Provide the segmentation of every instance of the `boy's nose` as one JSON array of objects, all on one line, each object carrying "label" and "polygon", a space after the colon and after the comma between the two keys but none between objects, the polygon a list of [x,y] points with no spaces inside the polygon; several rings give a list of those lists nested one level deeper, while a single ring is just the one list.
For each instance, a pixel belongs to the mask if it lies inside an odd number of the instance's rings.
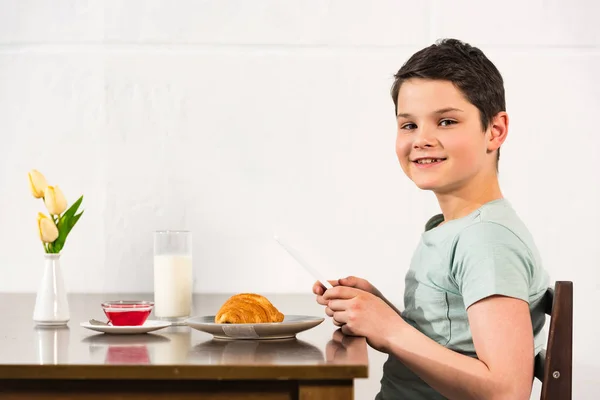
[{"label": "boy's nose", "polygon": [[431,129],[425,128],[419,128],[415,133],[414,137],[413,146],[415,148],[420,148],[433,147],[438,143]]}]

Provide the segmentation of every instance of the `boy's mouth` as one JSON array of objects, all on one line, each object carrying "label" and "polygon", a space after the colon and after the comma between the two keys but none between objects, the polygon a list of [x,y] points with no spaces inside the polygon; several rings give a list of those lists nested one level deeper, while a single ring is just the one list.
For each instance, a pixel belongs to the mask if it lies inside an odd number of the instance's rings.
[{"label": "boy's mouth", "polygon": [[419,165],[427,165],[438,164],[447,159],[445,158],[420,158],[413,161],[413,162]]}]

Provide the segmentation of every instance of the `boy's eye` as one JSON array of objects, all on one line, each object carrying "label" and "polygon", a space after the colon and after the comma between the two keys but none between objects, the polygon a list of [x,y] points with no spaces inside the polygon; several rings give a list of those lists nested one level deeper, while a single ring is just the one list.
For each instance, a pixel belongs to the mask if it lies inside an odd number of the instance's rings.
[{"label": "boy's eye", "polygon": [[406,123],[401,126],[401,129],[408,130],[416,129],[416,124],[412,123]]},{"label": "boy's eye", "polygon": [[442,126],[447,126],[452,125],[457,123],[458,122],[453,120],[447,119],[442,119],[439,124]]}]

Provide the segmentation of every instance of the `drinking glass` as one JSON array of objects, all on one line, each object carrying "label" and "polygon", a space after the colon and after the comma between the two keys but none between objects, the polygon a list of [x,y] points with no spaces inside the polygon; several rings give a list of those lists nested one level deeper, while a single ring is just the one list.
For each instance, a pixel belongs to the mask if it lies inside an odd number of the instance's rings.
[{"label": "drinking glass", "polygon": [[188,231],[178,231],[169,230],[154,232],[154,314],[157,319],[170,322],[174,325],[182,325],[191,315],[193,284],[192,251],[192,233]]}]

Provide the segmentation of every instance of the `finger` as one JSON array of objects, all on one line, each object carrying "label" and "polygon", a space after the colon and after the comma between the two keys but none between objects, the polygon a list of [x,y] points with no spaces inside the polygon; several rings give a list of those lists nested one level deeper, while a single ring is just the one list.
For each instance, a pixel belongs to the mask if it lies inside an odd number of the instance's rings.
[{"label": "finger", "polygon": [[348,313],[344,311],[335,311],[333,316],[333,320],[339,323],[343,324],[347,324],[348,320],[349,320],[348,315]]},{"label": "finger", "polygon": [[317,295],[322,295],[325,291],[325,289],[321,283],[317,281],[317,282],[314,283],[312,289],[313,293]]},{"label": "finger", "polygon": [[353,276],[349,276],[339,280],[341,286],[353,287],[370,293],[374,293],[377,291],[371,283],[364,279]]},{"label": "finger", "polygon": [[[316,281],[313,285],[313,293],[318,295],[322,295],[327,289],[320,281]],[[328,281],[331,285],[335,287],[340,285],[339,280],[328,280]]]},{"label": "finger", "polygon": [[318,304],[326,306],[328,303],[329,302],[322,297],[324,296],[316,296],[316,300]]},{"label": "finger", "polygon": [[359,278],[358,278],[354,276],[350,276],[343,278],[339,279],[339,281],[340,285],[352,287],[357,287],[357,286],[359,282]]},{"label": "finger", "polygon": [[341,328],[342,333],[345,335],[351,336],[355,336],[355,335],[352,330],[349,326],[345,324]]},{"label": "finger", "polygon": [[324,293],[323,297],[327,300],[334,299],[334,298],[339,299],[350,299],[356,296],[360,293],[365,293],[357,289],[351,287],[339,286],[328,290]]},{"label": "finger", "polygon": [[325,313],[330,317],[332,317],[332,322],[337,326],[342,326],[343,324],[339,322],[335,321],[335,319],[333,319],[334,313],[332,310],[327,307]]},{"label": "finger", "polygon": [[329,300],[327,306],[333,311],[344,311],[348,309],[349,307],[349,300],[339,300],[335,299],[333,300]]}]

